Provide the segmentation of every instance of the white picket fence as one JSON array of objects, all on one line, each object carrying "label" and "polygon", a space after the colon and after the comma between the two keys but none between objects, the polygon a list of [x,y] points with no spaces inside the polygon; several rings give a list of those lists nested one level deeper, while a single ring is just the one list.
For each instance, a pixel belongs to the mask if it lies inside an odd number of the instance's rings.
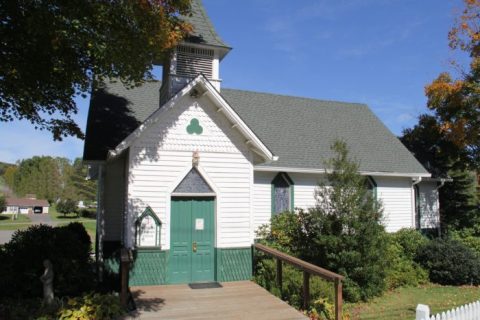
[{"label": "white picket fence", "polygon": [[420,304],[417,306],[416,313],[416,320],[480,320],[480,300],[472,303],[461,306],[442,313],[430,316],[430,311],[428,306]]}]

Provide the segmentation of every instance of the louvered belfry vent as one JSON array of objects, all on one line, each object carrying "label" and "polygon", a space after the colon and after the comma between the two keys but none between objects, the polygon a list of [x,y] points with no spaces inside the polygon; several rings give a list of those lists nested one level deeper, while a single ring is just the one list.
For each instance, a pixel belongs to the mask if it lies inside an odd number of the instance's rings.
[{"label": "louvered belfry vent", "polygon": [[214,50],[209,49],[192,47],[186,46],[177,46],[177,75],[180,76],[195,78],[194,77],[201,73],[205,75],[208,79],[212,79],[212,73],[214,54]]}]

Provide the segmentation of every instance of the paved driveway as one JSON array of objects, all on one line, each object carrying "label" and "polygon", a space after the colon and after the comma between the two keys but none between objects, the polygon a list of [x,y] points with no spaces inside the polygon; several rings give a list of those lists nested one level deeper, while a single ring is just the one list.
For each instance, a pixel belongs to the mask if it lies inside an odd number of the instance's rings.
[{"label": "paved driveway", "polygon": [[5,244],[3,243],[9,242],[12,236],[15,231],[16,230],[1,230],[0,233],[0,244]]},{"label": "paved driveway", "polygon": [[29,216],[31,220],[32,224],[45,224],[49,225],[54,226],[57,224],[56,222],[52,220],[49,214],[31,214]]},{"label": "paved driveway", "polygon": [[[31,214],[29,216],[31,220],[31,224],[45,224],[49,225],[54,226],[58,223],[54,221],[53,221],[50,216],[49,214]],[[15,230],[0,230],[0,244],[5,244],[3,243],[9,242]],[[30,223],[26,223],[24,224],[28,224]]]}]

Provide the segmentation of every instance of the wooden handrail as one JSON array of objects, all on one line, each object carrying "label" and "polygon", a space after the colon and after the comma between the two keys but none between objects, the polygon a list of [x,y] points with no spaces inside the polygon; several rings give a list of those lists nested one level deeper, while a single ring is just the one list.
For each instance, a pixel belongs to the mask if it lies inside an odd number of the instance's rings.
[{"label": "wooden handrail", "polygon": [[328,281],[334,282],[335,290],[335,320],[341,320],[342,316],[342,306],[343,302],[342,293],[342,281],[344,277],[340,275],[302,260],[269,247],[258,243],[253,244],[253,248],[272,256],[277,260],[276,269],[276,276],[277,284],[282,292],[282,261],[287,263],[303,271],[303,299],[304,297],[303,306],[305,310],[308,307],[310,298],[310,288],[309,283],[310,275],[316,275]]},{"label": "wooden handrail", "polygon": [[258,244],[254,244],[255,249],[267,253],[296,267],[311,274],[319,276],[328,281],[343,280],[344,277],[340,275],[320,267],[297,258],[284,253],[277,250],[261,244],[256,243]]}]

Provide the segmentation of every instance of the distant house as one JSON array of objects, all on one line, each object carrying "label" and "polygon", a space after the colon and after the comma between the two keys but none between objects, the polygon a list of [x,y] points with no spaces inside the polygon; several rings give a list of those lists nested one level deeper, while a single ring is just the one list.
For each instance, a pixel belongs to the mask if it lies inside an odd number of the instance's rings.
[{"label": "distant house", "polygon": [[5,209],[1,214],[14,214],[18,213],[25,214],[30,214],[34,213],[37,214],[48,213],[49,209],[49,204],[47,200],[37,199],[33,196],[29,195],[31,197],[25,198],[6,198],[6,205]]}]

